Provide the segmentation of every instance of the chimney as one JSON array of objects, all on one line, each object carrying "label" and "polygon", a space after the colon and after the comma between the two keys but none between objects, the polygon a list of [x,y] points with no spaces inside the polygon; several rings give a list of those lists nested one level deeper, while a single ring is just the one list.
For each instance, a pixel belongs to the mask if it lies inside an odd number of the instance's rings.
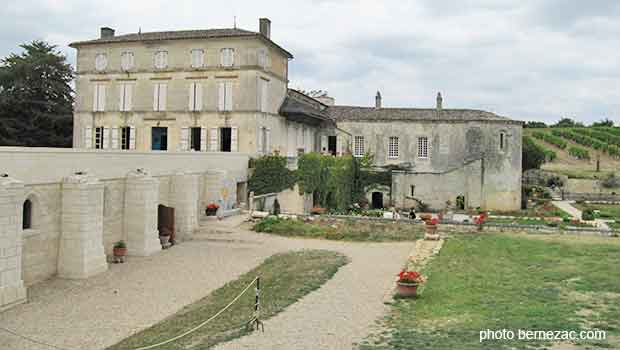
[{"label": "chimney", "polygon": [[260,18],[259,21],[259,28],[260,34],[269,39],[270,39],[271,25],[271,21],[267,18]]},{"label": "chimney", "polygon": [[377,91],[375,99],[375,108],[378,109],[382,108],[382,97],[379,91]]},{"label": "chimney", "polygon": [[115,30],[111,28],[107,27],[102,27],[100,30],[100,37],[101,39],[110,38],[114,37],[115,33]]},{"label": "chimney", "polygon": [[443,100],[441,93],[442,92],[438,92],[436,100],[436,108],[438,111],[442,110],[442,106]]}]

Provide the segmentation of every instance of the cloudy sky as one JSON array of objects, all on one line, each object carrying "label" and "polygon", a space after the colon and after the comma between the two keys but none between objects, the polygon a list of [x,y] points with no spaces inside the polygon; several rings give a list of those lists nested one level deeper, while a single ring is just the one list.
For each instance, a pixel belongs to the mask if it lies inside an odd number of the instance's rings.
[{"label": "cloudy sky", "polygon": [[445,108],[480,108],[518,119],[553,122],[564,116],[570,116],[587,123],[607,117],[620,122],[620,0],[458,0],[446,1],[424,0],[319,0],[309,1],[273,0],[251,1],[229,0],[223,2],[210,0],[188,1],[133,0],[128,1],[43,0],[5,0],[0,12],[0,58],[16,51],[19,43],[36,39],[43,39],[55,44],[74,62],[74,51],[66,46],[71,41],[96,38],[100,26],[111,26],[121,33],[144,31],[232,27],[235,15],[238,27],[257,31],[259,16],[272,19],[272,39],[293,53],[295,58],[290,65],[291,88],[327,90],[339,104],[373,105],[375,91],[381,90],[385,106],[430,107],[434,105],[436,91],[442,91]]}]

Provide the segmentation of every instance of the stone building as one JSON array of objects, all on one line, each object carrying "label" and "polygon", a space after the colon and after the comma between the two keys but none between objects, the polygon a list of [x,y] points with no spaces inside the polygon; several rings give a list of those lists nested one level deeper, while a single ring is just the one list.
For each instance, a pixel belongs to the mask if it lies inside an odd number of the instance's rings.
[{"label": "stone building", "polygon": [[317,128],[325,119],[321,117],[290,118],[280,112],[287,99],[294,99],[299,95],[288,91],[288,62],[294,56],[271,40],[271,22],[264,18],[259,21],[259,33],[236,28],[139,33],[116,35],[112,28],[101,28],[101,38],[69,44],[77,50],[76,99],[74,117],[74,148],[85,148],[131,150],[225,152],[238,152],[255,155],[277,152],[295,156],[299,150],[306,152],[317,150]]},{"label": "stone building", "polygon": [[381,94],[377,92],[374,107],[365,107],[332,105],[328,109],[329,115],[336,121],[337,131],[327,140],[323,139],[322,146],[335,152],[338,137],[351,140],[350,151],[358,158],[370,153],[378,167],[392,166],[395,170],[391,187],[377,187],[367,189],[369,200],[375,207],[394,206],[401,208],[411,208],[421,201],[436,209],[444,209],[448,200],[455,206],[458,197],[462,197],[464,207],[498,210],[518,210],[521,203],[521,145],[522,123],[486,111],[463,109],[443,109],[443,97],[438,93],[436,108],[383,108]]}]

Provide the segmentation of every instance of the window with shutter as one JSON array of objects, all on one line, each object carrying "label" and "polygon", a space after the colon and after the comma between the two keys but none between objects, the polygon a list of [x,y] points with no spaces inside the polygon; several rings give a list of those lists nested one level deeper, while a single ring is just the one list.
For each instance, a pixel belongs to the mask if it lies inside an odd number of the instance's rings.
[{"label": "window with shutter", "polygon": [[218,110],[223,111],[232,111],[233,101],[233,96],[232,89],[233,85],[232,81],[224,81],[219,83],[218,91],[219,89],[218,98]]},{"label": "window with shutter", "polygon": [[127,71],[131,70],[134,66],[134,56],[133,52],[123,52],[121,55],[121,68],[123,71]]},{"label": "window with shutter", "polygon": [[165,83],[155,83],[154,86],[154,93],[153,110],[156,111],[164,111],[166,110],[167,88],[167,84]]},{"label": "window with shutter", "polygon": [[113,127],[111,130],[111,148],[114,149],[118,149],[119,147],[119,130],[117,127]]},{"label": "window with shutter", "polygon": [[260,79],[261,84],[260,89],[261,89],[260,110],[262,112],[267,112],[268,98],[268,91],[269,85],[268,87],[268,82],[262,79]]},{"label": "window with shutter", "polygon": [[204,50],[200,49],[195,49],[191,50],[191,67],[194,68],[202,68],[204,65]]},{"label": "window with shutter", "polygon": [[185,127],[181,129],[180,148],[181,151],[187,151],[189,148],[189,128]]},{"label": "window with shutter", "polygon": [[120,99],[119,106],[120,106],[119,110],[124,112],[131,111],[132,109],[132,99],[133,91],[132,84],[128,83],[124,83],[120,85]]},{"label": "window with shutter", "polygon": [[154,67],[157,69],[163,69],[167,68],[168,64],[168,52],[166,51],[160,50],[155,53],[154,58]]},{"label": "window with shutter", "polygon": [[226,67],[230,67],[234,66],[234,49],[230,48],[225,48],[221,50],[221,61],[220,59],[221,66]]},{"label": "window with shutter", "polygon": [[93,111],[96,112],[101,112],[105,111],[106,86],[103,84],[94,84],[93,87],[94,94],[93,95]]},{"label": "window with shutter", "polygon": [[201,111],[202,109],[202,84],[201,84],[197,82],[193,82],[190,84],[189,91],[189,110],[192,111]]},{"label": "window with shutter", "polygon": [[225,85],[225,110],[228,111],[232,111],[233,109],[233,84],[231,81],[227,81]]},{"label": "window with shutter", "polygon": [[258,66],[265,68],[267,67],[267,50],[263,48],[262,49],[258,49],[257,56]]},{"label": "window with shutter", "polygon": [[136,147],[136,143],[135,145],[136,139],[136,130],[134,126],[130,126],[129,129],[130,134],[129,135],[129,149],[134,150]]},{"label": "window with shutter", "polygon": [[218,147],[218,128],[211,128],[209,138],[210,136],[210,150],[215,152],[219,150]]},{"label": "window with shutter", "polygon": [[231,152],[238,152],[238,128],[236,127],[231,127]]},{"label": "window with shutter", "polygon": [[91,127],[86,127],[84,130],[84,138],[83,143],[85,148],[89,149],[92,148],[93,135]]},{"label": "window with shutter", "polygon": [[200,150],[204,152],[207,151],[207,129],[203,127],[201,128],[200,129]]},{"label": "window with shutter", "polygon": [[100,72],[105,70],[106,69],[108,60],[107,59],[107,55],[103,53],[99,53],[101,54],[97,54],[95,58],[95,69]]}]

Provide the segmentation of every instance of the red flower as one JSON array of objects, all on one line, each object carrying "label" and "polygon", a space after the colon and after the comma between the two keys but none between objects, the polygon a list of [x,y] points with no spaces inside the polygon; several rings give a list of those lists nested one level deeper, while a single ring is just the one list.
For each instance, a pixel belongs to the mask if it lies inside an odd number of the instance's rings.
[{"label": "red flower", "polygon": [[432,218],[430,221],[430,225],[437,225],[439,222],[440,221],[436,218]]},{"label": "red flower", "polygon": [[219,207],[220,206],[214,203],[210,203],[207,207],[209,209],[218,209]]},{"label": "red flower", "polygon": [[424,278],[419,272],[415,271],[410,271],[402,270],[398,275],[399,279],[398,280],[399,282],[410,283],[424,283],[425,279]]}]

